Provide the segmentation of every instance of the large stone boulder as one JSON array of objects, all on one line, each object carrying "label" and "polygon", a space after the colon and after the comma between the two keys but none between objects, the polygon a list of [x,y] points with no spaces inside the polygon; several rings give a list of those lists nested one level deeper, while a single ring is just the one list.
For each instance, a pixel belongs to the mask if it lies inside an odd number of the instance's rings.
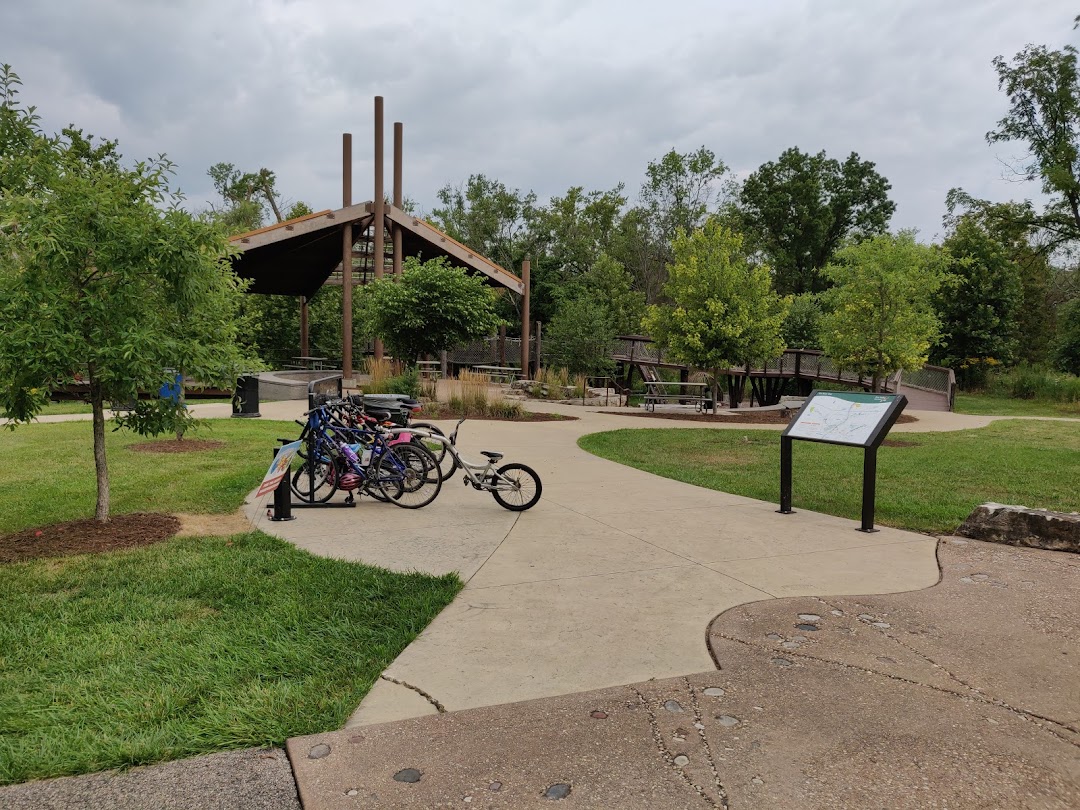
[{"label": "large stone boulder", "polygon": [[1014,545],[1080,553],[1080,513],[1069,513],[1055,512],[1044,509],[1030,509],[1022,506],[987,503],[976,508],[955,533],[970,538]]}]

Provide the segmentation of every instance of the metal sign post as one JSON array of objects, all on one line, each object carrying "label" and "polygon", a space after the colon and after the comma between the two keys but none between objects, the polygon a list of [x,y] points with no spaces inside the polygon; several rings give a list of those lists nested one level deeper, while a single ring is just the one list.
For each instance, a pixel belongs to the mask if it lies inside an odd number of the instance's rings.
[{"label": "metal sign post", "polygon": [[874,523],[876,483],[877,450],[900,415],[907,403],[905,395],[814,391],[781,435],[780,482],[780,514],[792,514],[793,439],[859,447],[864,449],[862,506],[860,532],[875,532]]}]

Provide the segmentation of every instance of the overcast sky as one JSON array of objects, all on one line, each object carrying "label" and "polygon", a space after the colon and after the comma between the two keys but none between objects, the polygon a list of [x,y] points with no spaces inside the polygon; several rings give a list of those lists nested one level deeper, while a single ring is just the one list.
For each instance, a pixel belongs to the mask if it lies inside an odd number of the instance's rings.
[{"label": "overcast sky", "polygon": [[633,202],[648,163],[673,148],[684,153],[705,145],[742,177],[791,146],[841,159],[854,149],[891,181],[898,208],[892,227],[916,227],[927,241],[940,232],[946,191],[955,185],[992,200],[1033,197],[1038,189],[1003,179],[1003,161],[1024,154],[1020,145],[986,145],[984,135],[1007,110],[990,61],[1034,43],[1056,47],[1080,41],[1071,27],[1077,4],[1053,0],[673,0],[661,3],[632,0],[421,0],[381,4],[359,0],[0,0],[0,62],[10,63],[23,80],[22,101],[37,106],[48,131],[72,123],[97,135],[116,139],[130,160],[165,153],[178,165],[178,182],[195,210],[214,197],[206,168],[222,160],[245,170],[273,169],[284,197],[322,209],[341,204],[341,132],[354,133],[354,202],[372,198],[373,96],[385,96],[387,194],[391,188],[392,121],[404,121],[406,194],[429,212],[438,189],[480,172],[545,199],[574,185],[606,190],[623,181]]}]

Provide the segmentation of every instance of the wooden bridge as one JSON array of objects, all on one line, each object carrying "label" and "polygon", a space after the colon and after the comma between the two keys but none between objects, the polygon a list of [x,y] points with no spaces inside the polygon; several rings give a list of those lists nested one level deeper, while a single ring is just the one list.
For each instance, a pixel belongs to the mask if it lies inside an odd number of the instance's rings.
[{"label": "wooden bridge", "polygon": [[[724,369],[720,372],[727,380],[728,402],[736,408],[744,399],[747,380],[750,384],[750,406],[777,404],[785,393],[801,396],[807,396],[817,382],[837,383],[870,391],[873,383],[872,378],[840,367],[819,350],[789,349],[782,356],[761,365],[749,365]],[[955,376],[950,369],[933,366],[925,366],[914,372],[898,372],[884,381],[884,390],[891,393],[904,393],[912,409],[951,411],[955,395]],[[618,337],[612,357],[623,369],[625,387],[629,389],[635,366],[646,380],[655,379],[658,368],[677,369],[683,382],[688,381],[691,368],[665,355],[662,349],[647,336],[634,335]]]}]

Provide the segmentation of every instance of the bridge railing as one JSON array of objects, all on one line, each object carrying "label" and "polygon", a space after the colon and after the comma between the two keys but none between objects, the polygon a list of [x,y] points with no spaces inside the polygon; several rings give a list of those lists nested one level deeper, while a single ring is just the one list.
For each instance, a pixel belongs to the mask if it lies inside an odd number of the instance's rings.
[{"label": "bridge railing", "polygon": [[909,371],[905,370],[902,374],[902,385],[917,389],[944,395],[948,397],[949,411],[953,410],[957,385],[954,371],[950,368],[931,365],[925,365],[920,369]]}]

